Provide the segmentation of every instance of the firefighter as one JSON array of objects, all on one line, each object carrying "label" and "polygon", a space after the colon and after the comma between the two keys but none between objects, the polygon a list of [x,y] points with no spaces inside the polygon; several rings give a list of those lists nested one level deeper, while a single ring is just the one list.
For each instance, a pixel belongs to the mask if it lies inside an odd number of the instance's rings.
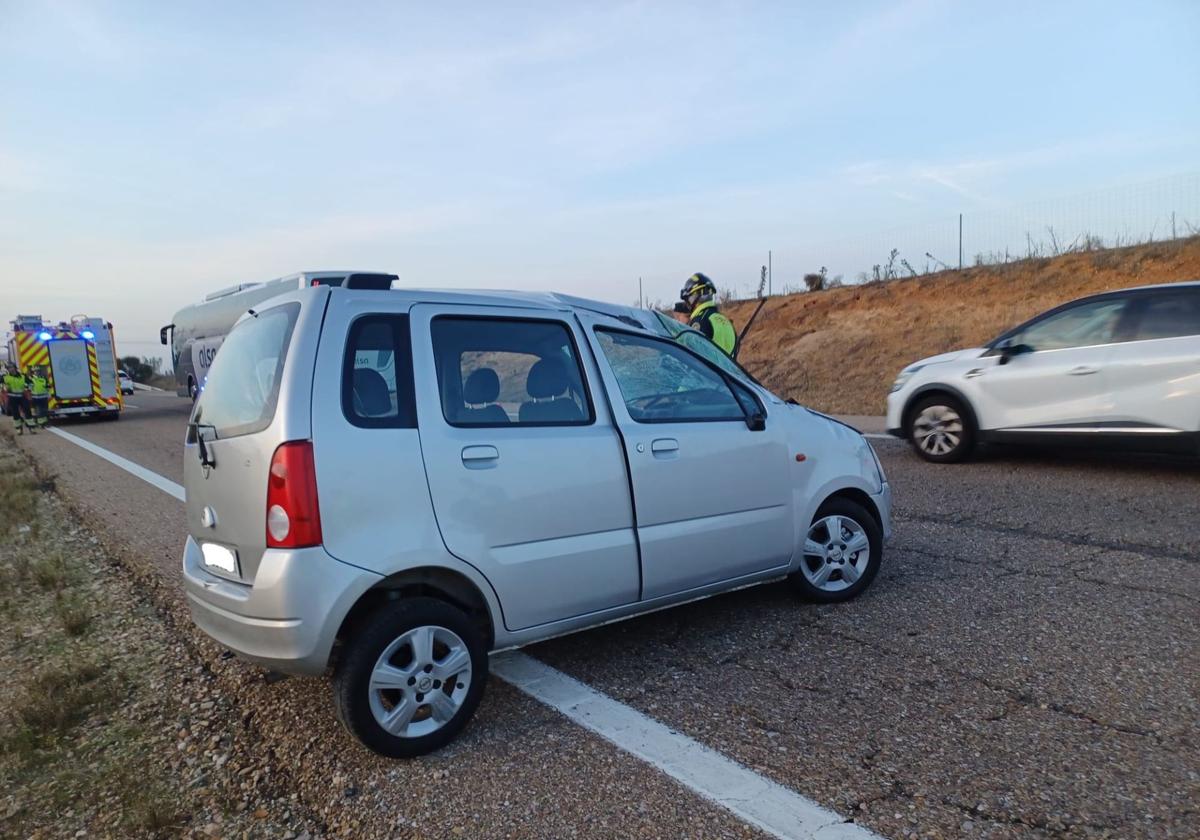
[{"label": "firefighter", "polygon": [[40,429],[47,425],[48,417],[49,390],[45,367],[36,367],[31,369],[28,380],[29,384],[30,401],[29,405],[31,424]]},{"label": "firefighter", "polygon": [[677,305],[677,311],[689,313],[688,323],[707,337],[730,357],[736,356],[737,342],[737,335],[731,320],[720,311],[715,301],[716,287],[708,277],[701,273],[695,273],[687,280],[680,292],[681,304]]},{"label": "firefighter", "polygon": [[28,402],[26,396],[27,383],[26,379],[19,371],[15,363],[8,362],[7,371],[3,379],[3,386],[7,396],[7,411],[13,419],[14,427],[19,435],[24,434],[24,427],[28,424],[31,434],[36,432],[29,418],[28,411]]}]

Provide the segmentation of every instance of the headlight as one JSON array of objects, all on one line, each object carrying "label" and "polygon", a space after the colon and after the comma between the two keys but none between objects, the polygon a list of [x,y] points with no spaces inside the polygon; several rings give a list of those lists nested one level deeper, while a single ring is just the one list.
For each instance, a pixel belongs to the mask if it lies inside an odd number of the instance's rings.
[{"label": "headlight", "polygon": [[916,372],[921,369],[924,365],[915,365],[904,369],[898,375],[891,388],[891,392],[895,392],[903,388]]}]

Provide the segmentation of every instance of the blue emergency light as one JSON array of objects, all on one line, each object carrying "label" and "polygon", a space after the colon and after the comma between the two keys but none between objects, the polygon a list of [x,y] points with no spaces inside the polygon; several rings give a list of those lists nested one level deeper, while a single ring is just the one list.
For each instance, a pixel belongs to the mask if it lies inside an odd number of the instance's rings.
[{"label": "blue emergency light", "polygon": [[87,340],[92,340],[95,338],[95,334],[90,330],[84,330],[80,333],[82,337]]},{"label": "blue emergency light", "polygon": [[52,339],[52,334],[47,331],[42,331],[37,336],[39,340],[44,342]]}]

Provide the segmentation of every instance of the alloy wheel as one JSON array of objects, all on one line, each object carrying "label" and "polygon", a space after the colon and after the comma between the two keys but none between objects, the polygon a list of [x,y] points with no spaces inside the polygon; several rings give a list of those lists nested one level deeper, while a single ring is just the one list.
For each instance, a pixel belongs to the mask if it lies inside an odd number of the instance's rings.
[{"label": "alloy wheel", "polygon": [[816,520],[810,528],[804,546],[804,555],[800,568],[807,581],[817,588],[827,592],[836,592],[854,585],[866,570],[871,558],[870,541],[865,529],[852,517],[834,514]]},{"label": "alloy wheel", "polygon": [[368,688],[370,709],[379,726],[394,737],[415,738],[436,732],[456,715],[470,690],[472,677],[471,655],[465,642],[453,631],[440,626],[420,626],[406,632],[390,643],[381,654],[372,671]]},{"label": "alloy wheel", "polygon": [[912,430],[913,440],[922,451],[930,455],[945,456],[953,451],[962,444],[964,430],[962,418],[953,408],[943,405],[928,405],[918,414],[913,423]]}]

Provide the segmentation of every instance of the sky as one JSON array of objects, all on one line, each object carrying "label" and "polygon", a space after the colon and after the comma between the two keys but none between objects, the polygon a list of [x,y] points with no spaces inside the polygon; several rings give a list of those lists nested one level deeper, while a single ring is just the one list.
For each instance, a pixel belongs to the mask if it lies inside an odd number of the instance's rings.
[{"label": "sky", "polygon": [[819,266],[881,261],[865,250],[880,231],[981,217],[1040,202],[1200,172],[1200,2],[793,2],[299,3],[153,3],[59,0],[0,0],[0,319],[33,312],[57,321],[82,312],[112,320],[122,353],[157,353],[157,332],[179,308],[218,288],[306,270],[352,268],[395,272],[405,285],[556,290],[636,304],[641,276],[647,300],[671,301],[688,274],[704,270],[720,285],[748,291],[771,250],[774,287],[784,288]]}]

